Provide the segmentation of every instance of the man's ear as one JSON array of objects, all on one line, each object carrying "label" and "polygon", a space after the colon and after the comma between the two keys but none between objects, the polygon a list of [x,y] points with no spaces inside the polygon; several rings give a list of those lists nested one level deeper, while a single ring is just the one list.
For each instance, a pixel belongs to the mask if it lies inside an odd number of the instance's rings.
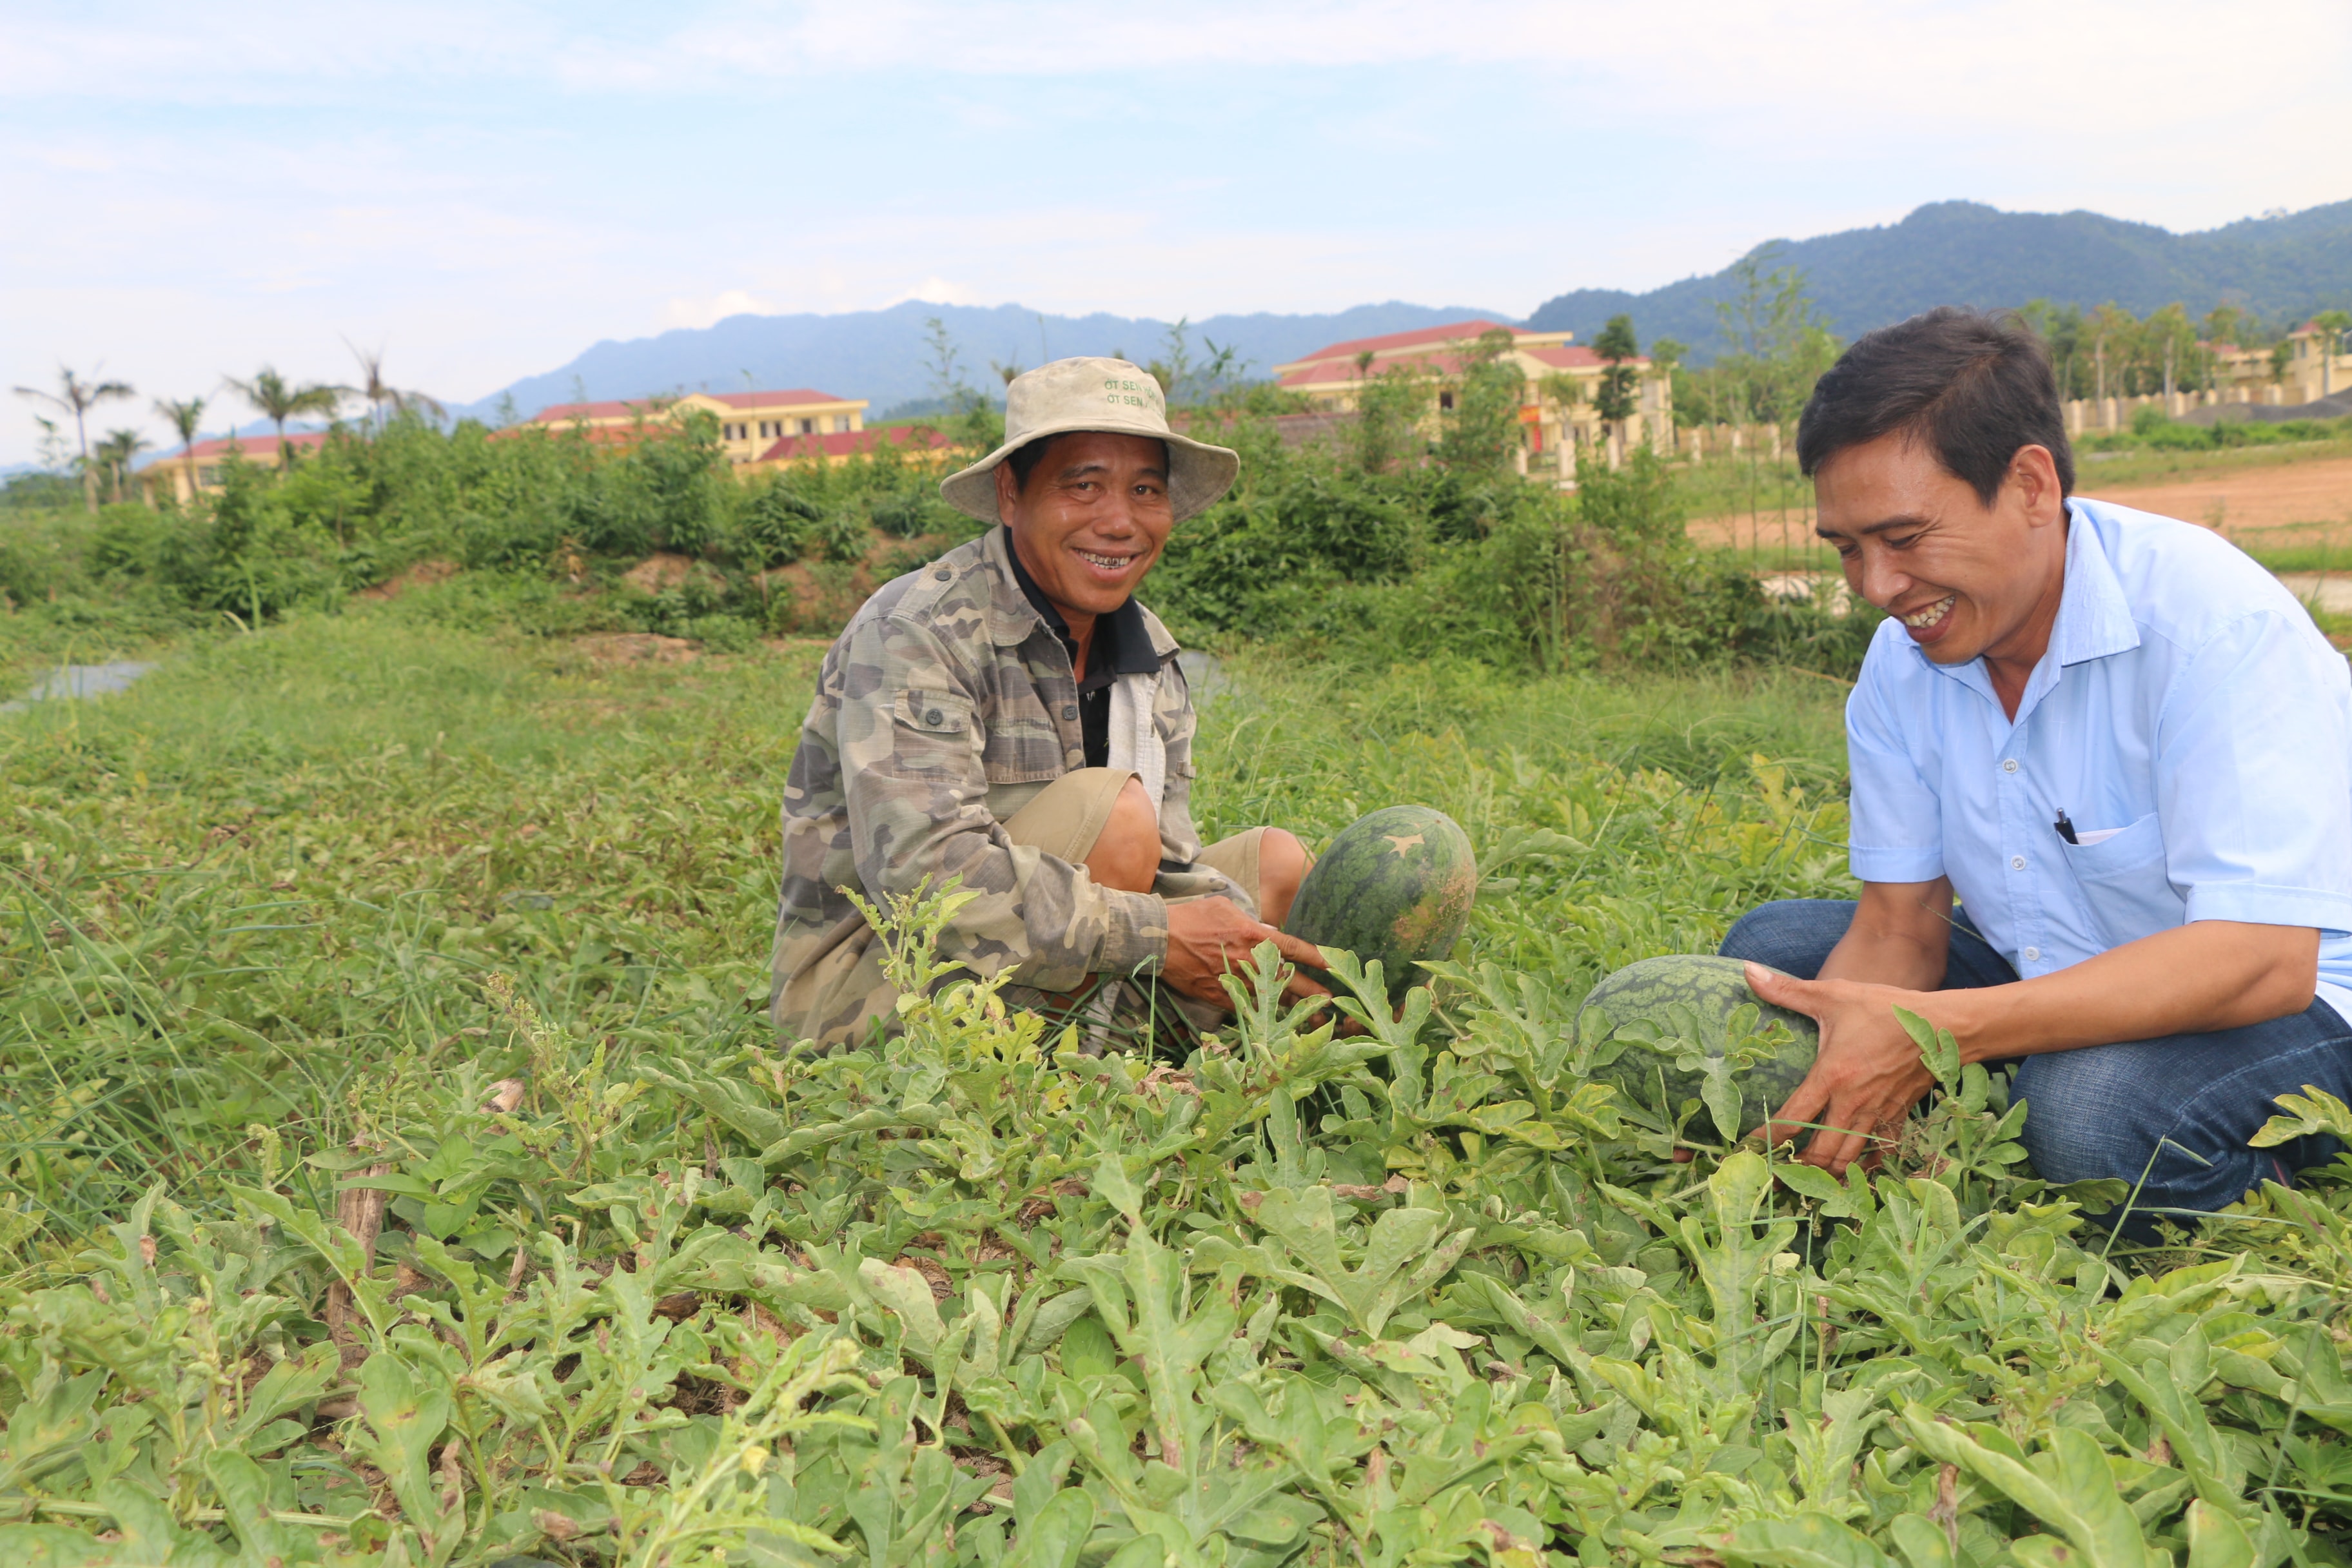
[{"label": "man's ear", "polygon": [[1022,492],[1010,461],[999,463],[993,472],[1000,521],[1010,526]]},{"label": "man's ear", "polygon": [[2047,447],[2034,444],[2021,447],[2011,460],[2008,481],[2019,487],[2020,498],[2024,504],[2029,522],[2038,527],[2058,522],[2064,515],[2064,500],[2053,457]]}]

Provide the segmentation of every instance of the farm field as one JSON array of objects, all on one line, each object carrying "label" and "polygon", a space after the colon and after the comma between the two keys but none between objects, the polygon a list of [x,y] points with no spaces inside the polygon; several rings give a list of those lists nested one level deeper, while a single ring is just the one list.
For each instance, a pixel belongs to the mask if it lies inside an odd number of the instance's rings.
[{"label": "farm field", "polygon": [[2158,482],[2110,483],[2099,469],[2087,470],[2080,481],[2080,493],[2127,506],[2206,523],[2236,536],[2242,530],[2255,532],[2298,523],[2333,523],[2352,528],[2352,458],[2336,458],[2294,464],[2201,471]]},{"label": "farm field", "polygon": [[[2077,493],[2213,527],[2267,563],[2287,569],[2318,571],[2352,563],[2352,455],[2341,440],[2292,446],[2198,452],[2130,451],[2078,453]],[[1778,467],[1759,463],[1753,477],[1740,475],[1737,462],[1717,465],[1724,472],[1685,479],[1692,512],[1686,531],[1701,546],[1754,557],[1766,568],[1805,565],[1827,569],[1833,557],[1811,537],[1811,485],[1798,479],[1791,458]]]},{"label": "farm field", "polygon": [[[1704,1107],[1633,1104],[1587,1081],[1601,1043],[1574,1026],[1584,990],[1633,959],[1706,949],[1757,900],[1845,892],[1840,682],[1795,673],[1516,679],[1470,663],[1304,668],[1237,648],[1204,718],[1196,801],[1208,837],[1270,820],[1319,843],[1376,805],[1423,801],[1465,826],[1486,874],[1469,937],[1436,988],[1344,1038],[1314,1018],[1256,1007],[1184,1062],[1087,1056],[968,988],[911,1005],[893,1043],[821,1058],[779,1047],[763,1020],[780,788],[822,644],[803,639],[667,663],[588,642],[485,636],[436,625],[431,587],[393,603],[178,645],[123,695],[0,715],[8,920],[0,926],[0,1563],[1164,1564],[1767,1564],[1776,1568],[2272,1568],[2339,1563],[2352,1502],[2350,1166],[2153,1252],[2113,1244],[2083,1215],[2126,1194],[2049,1190],[2023,1164],[2000,1080],[1956,1074],[1885,1173],[1846,1183],[1724,1143]],[[924,908],[898,912],[906,975],[925,975]]]}]

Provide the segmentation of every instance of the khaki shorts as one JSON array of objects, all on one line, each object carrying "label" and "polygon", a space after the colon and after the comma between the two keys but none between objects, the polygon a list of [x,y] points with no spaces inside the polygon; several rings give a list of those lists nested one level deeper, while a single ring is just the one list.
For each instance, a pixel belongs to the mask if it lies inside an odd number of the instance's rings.
[{"label": "khaki shorts", "polygon": [[[782,1036],[832,1046],[863,1039],[874,1021],[893,1016],[898,994],[881,972],[881,946],[862,920],[844,921],[840,939],[820,957],[784,982],[772,1013]],[[1151,983],[1103,975],[1076,993],[1062,997],[1013,984],[1001,993],[1010,1005],[1045,1013],[1053,1022],[1079,1021],[1095,1038],[1185,1032],[1212,1025],[1218,1012]],[[1091,855],[1131,771],[1090,767],[1066,773],[1048,783],[1003,823],[1010,840],[1076,865]],[[1197,861],[1236,883],[1255,905],[1260,894],[1261,847],[1266,828],[1255,826],[1203,847]]]},{"label": "khaki shorts", "polygon": [[[1081,864],[1091,855],[1128,780],[1136,775],[1128,771],[1105,767],[1077,770],[1055,779],[1003,824],[1013,844],[1032,847],[1072,864]],[[1255,827],[1204,847],[1196,862],[1222,873],[1240,886],[1255,905],[1259,898],[1260,849],[1266,827]]]}]

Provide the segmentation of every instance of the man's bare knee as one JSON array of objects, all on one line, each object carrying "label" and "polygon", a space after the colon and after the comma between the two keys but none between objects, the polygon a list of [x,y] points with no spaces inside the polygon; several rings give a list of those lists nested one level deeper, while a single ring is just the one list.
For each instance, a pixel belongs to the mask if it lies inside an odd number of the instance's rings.
[{"label": "man's bare knee", "polygon": [[1134,892],[1150,892],[1155,884],[1160,858],[1161,844],[1158,815],[1139,780],[1130,777],[1123,787],[1085,866],[1097,885]]},{"label": "man's bare knee", "polygon": [[1285,829],[1267,827],[1259,838],[1259,917],[1266,923],[1281,929],[1309,866],[1309,856],[1303,842]]}]

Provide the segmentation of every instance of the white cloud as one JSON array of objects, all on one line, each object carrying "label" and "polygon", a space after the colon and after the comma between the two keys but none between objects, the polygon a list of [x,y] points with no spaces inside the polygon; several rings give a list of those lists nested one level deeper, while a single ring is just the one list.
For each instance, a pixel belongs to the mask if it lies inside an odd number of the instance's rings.
[{"label": "white cloud", "polygon": [[705,328],[733,315],[774,313],[781,308],[773,300],[734,288],[700,299],[670,299],[663,314],[663,325],[671,328]]},{"label": "white cloud", "polygon": [[980,303],[980,297],[969,286],[931,276],[902,293],[880,301],[877,308],[886,309],[890,306],[912,300],[932,303],[965,305]]}]

